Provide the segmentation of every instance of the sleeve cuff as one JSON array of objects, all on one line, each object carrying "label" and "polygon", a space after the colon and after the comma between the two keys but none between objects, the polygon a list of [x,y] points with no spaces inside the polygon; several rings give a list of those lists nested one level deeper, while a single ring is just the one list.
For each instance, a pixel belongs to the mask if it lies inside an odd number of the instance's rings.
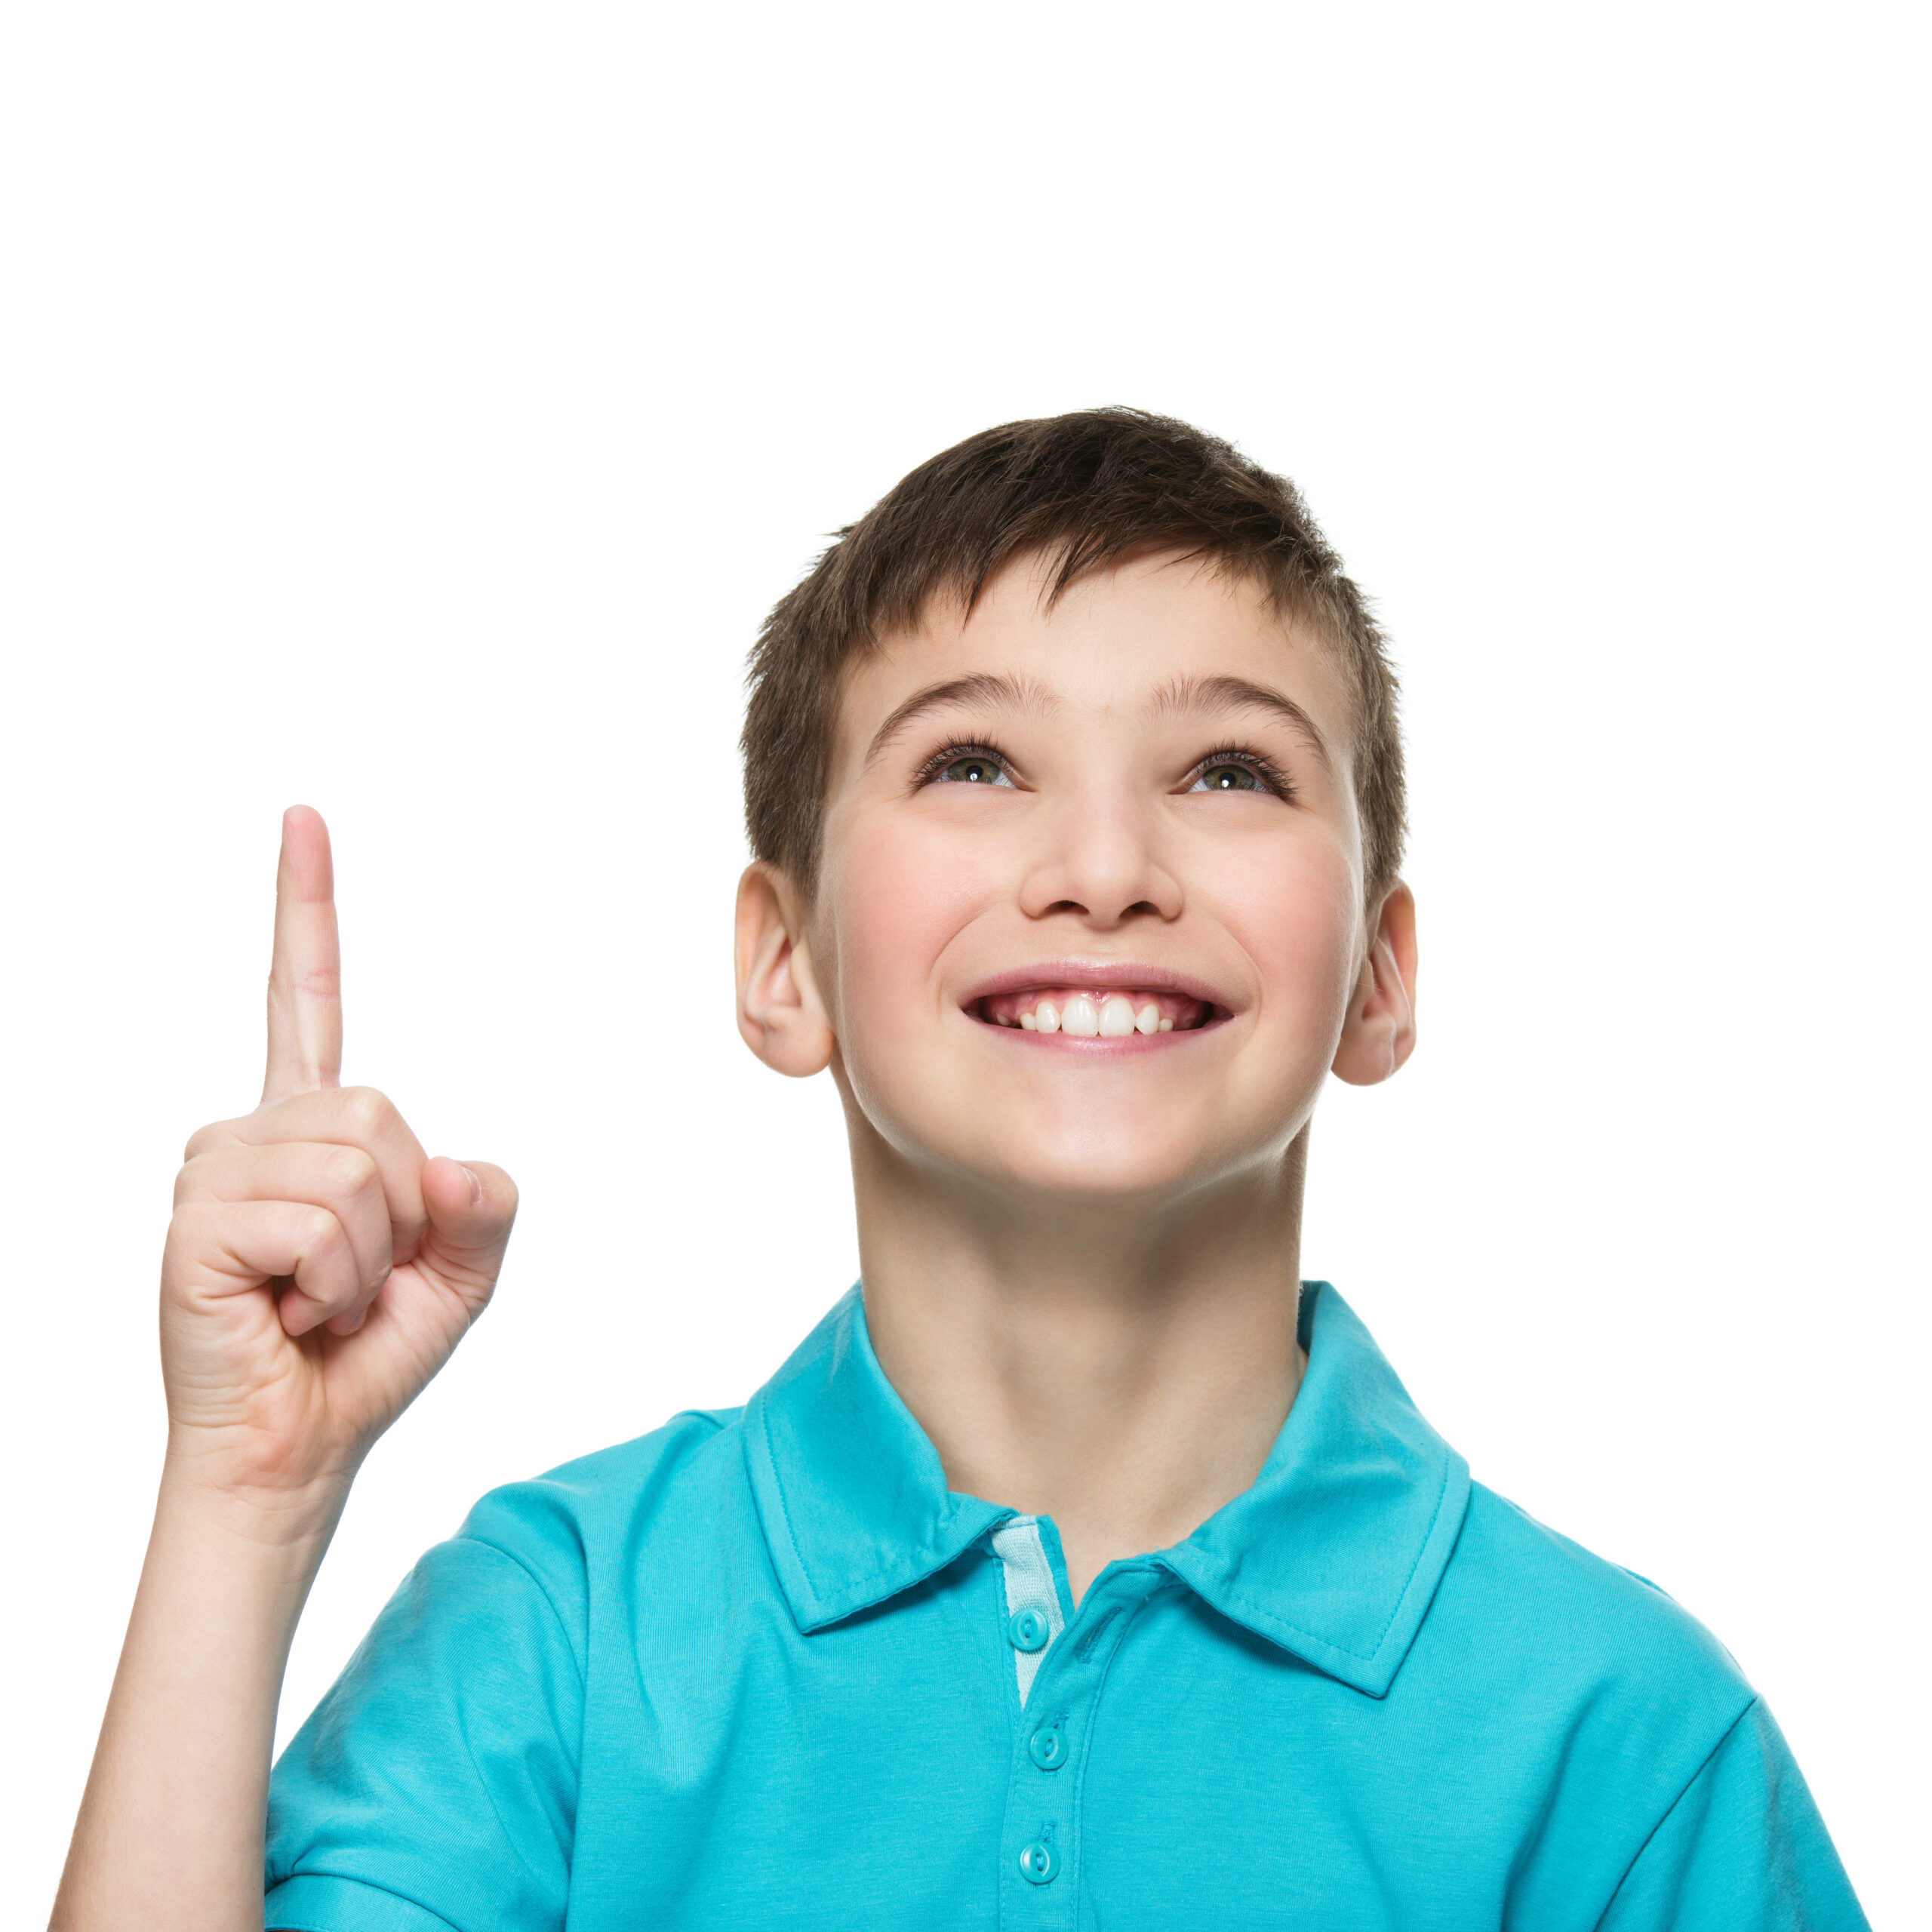
[{"label": "sleeve cuff", "polygon": [[263,1924],[269,1932],[459,1932],[447,1919],[399,1894],[352,1879],[323,1875],[298,1875],[276,1886],[265,1899]]}]

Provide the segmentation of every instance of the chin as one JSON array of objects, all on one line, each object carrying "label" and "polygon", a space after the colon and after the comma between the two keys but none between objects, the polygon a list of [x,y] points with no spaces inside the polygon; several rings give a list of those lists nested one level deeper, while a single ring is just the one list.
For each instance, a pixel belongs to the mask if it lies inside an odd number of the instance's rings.
[{"label": "chin", "polygon": [[848,1091],[852,1112],[881,1142],[943,1186],[949,1173],[968,1191],[1008,1194],[1033,1212],[1057,1200],[1073,1211],[1105,1205],[1158,1209],[1247,1175],[1258,1181],[1275,1170],[1313,1104],[1306,1080],[1256,1084],[1216,1079],[1207,1095],[1163,1080],[1136,1095],[1114,1084],[1042,1082],[1030,1089],[1011,1082],[989,1097],[985,1081],[940,1081],[909,1091],[907,1083],[860,1078]]},{"label": "chin", "polygon": [[1171,1123],[1158,1131],[1137,1134],[1116,1124],[1088,1124],[1081,1131],[1044,1133],[1008,1132],[994,1143],[958,1150],[957,1167],[976,1174],[983,1183],[1028,1198],[1036,1205],[1057,1200],[1073,1208],[1102,1205],[1152,1204],[1185,1196],[1198,1189],[1210,1177],[1249,1164],[1229,1147],[1206,1146],[1198,1139],[1175,1134]]}]

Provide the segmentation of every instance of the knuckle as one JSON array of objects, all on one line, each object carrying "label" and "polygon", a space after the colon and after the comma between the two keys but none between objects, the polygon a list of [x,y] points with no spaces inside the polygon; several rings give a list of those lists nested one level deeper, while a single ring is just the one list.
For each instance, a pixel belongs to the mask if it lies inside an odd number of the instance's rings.
[{"label": "knuckle", "polygon": [[163,1244],[162,1275],[165,1285],[198,1256],[204,1256],[221,1246],[217,1235],[210,1228],[211,1217],[214,1211],[205,1201],[189,1201],[178,1205],[170,1220]]},{"label": "knuckle", "polygon": [[206,1220],[210,1212],[210,1204],[200,1198],[189,1198],[177,1205],[170,1221],[168,1235],[170,1241],[191,1236]]},{"label": "knuckle", "polygon": [[340,1103],[351,1128],[363,1137],[374,1138],[385,1132],[397,1116],[397,1110],[385,1094],[372,1088],[356,1087],[341,1090]]},{"label": "knuckle", "polygon": [[303,1251],[312,1260],[324,1260],[331,1258],[343,1247],[345,1238],[340,1224],[334,1214],[325,1208],[310,1207],[302,1209],[297,1223],[297,1241]]},{"label": "knuckle", "polygon": [[362,1147],[350,1146],[331,1147],[325,1158],[326,1179],[332,1188],[343,1195],[352,1197],[379,1184],[379,1168],[372,1156]]}]

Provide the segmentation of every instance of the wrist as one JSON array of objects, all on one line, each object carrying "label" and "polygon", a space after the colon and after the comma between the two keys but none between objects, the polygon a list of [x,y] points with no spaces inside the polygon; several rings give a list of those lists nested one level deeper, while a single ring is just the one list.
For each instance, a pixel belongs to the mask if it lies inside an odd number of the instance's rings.
[{"label": "wrist", "polygon": [[156,1529],[232,1547],[238,1553],[258,1550],[264,1558],[317,1561],[334,1533],[360,1461],[343,1458],[313,1468],[263,1469],[254,1460],[189,1430],[171,1429],[157,1502]]}]

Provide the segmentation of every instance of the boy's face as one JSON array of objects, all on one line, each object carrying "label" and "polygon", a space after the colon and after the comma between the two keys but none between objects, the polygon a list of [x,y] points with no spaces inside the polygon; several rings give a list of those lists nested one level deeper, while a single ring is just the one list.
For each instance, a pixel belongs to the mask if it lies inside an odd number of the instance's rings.
[{"label": "boy's face", "polygon": [[1080,580],[1048,612],[1038,561],[1023,561],[995,580],[968,620],[949,607],[851,669],[834,752],[820,885],[808,912],[784,894],[801,945],[766,946],[769,971],[791,975],[790,999],[758,1005],[759,974],[749,974],[744,1017],[753,1044],[791,1072],[831,1060],[856,1121],[915,1164],[999,1189],[1118,1200],[1181,1195],[1281,1158],[1306,1123],[1331,1064],[1349,1078],[1380,1078],[1407,1056],[1414,962],[1408,895],[1400,888],[1364,915],[1347,691],[1327,649],[1276,616],[1256,587],[1194,564],[1153,557]]}]

